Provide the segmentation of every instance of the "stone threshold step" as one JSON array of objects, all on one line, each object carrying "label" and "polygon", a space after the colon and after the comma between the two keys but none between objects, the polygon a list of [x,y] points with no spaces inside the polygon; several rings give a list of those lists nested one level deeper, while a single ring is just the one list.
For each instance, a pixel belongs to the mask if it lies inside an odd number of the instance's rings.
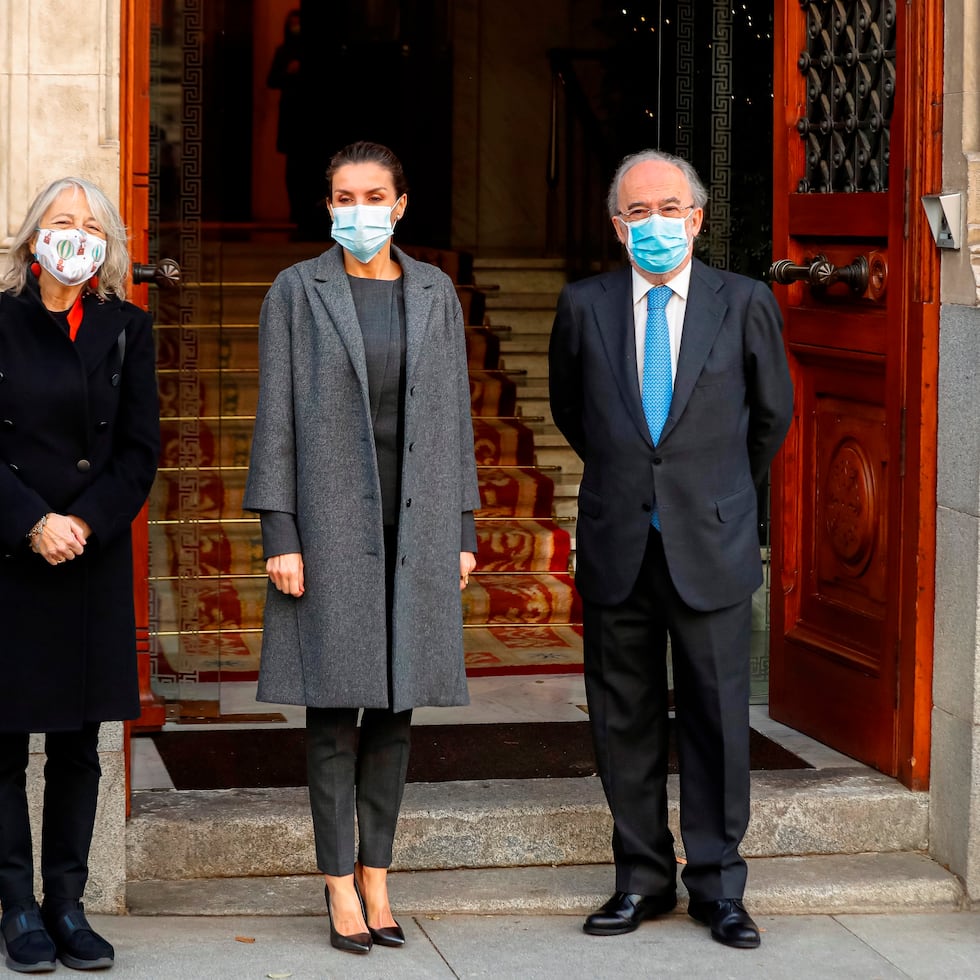
[{"label": "stone threshold step", "polygon": [[[957,909],[964,902],[960,881],[922,853],[893,853],[750,859],[746,905],[755,915],[881,913]],[[601,905],[614,889],[614,870],[609,864],[415,872],[393,872],[388,879],[392,905],[398,916],[465,914],[553,914],[584,915]],[[223,878],[182,882],[164,880],[127,883],[128,914],[208,916],[237,915],[324,915],[323,880],[319,875],[249,878]],[[686,911],[687,895],[679,881],[677,915]]]},{"label": "stone threshold step", "polygon": [[[412,783],[405,790],[393,870],[435,870],[465,867],[512,867],[603,863],[609,859],[611,820],[597,777]],[[308,796],[305,787],[203,791],[145,791],[133,793],[133,812],[126,833],[128,875],[131,880],[304,875],[316,870]],[[928,794],[916,793],[865,767],[753,772],[751,821],[741,851],[747,857],[922,851],[928,846]],[[674,775],[668,779],[671,829],[679,843],[678,780]]]}]

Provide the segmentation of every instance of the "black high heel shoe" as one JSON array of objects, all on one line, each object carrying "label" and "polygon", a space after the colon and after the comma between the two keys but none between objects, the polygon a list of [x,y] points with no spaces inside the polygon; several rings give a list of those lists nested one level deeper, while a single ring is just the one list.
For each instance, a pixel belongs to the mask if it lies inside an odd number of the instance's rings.
[{"label": "black high heel shoe", "polygon": [[329,888],[325,884],[324,893],[327,907],[330,932],[331,945],[336,949],[357,954],[368,954],[372,947],[372,935],[368,933],[358,933],[351,935],[340,934],[335,928],[332,917],[330,902]]},{"label": "black high heel shoe", "polygon": [[400,947],[405,945],[405,939],[404,932],[396,920],[394,927],[383,927],[376,929],[370,926],[367,914],[366,905],[360,891],[355,874],[354,882],[355,890],[360,901],[371,939],[375,944],[388,947]]}]

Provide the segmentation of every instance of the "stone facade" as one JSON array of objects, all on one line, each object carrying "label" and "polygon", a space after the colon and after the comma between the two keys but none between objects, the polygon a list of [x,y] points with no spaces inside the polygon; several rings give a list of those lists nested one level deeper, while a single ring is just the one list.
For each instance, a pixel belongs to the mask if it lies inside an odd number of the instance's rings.
[{"label": "stone facade", "polygon": [[934,857],[962,877],[970,899],[980,901],[980,573],[980,275],[980,10],[969,0],[946,0],[944,80],[943,191],[963,194],[963,247],[942,254],[941,291],[937,507],[935,653],[932,738],[930,850]]},{"label": "stone facade", "polygon": [[[939,400],[939,476],[937,490],[937,576],[930,847],[933,855],[963,878],[970,898],[980,900],[980,456],[980,156],[980,12],[973,0],[947,0],[945,13],[944,190],[963,193],[964,248],[943,254]],[[120,180],[119,118],[120,0],[97,0],[83,11],[66,0],[0,0],[0,246],[16,230],[28,201],[45,182],[66,174],[79,174],[97,182],[116,199]],[[544,63],[531,76],[519,46],[537,24],[540,33],[556,29],[543,12],[521,4],[522,31],[502,33],[499,9],[479,0],[459,0],[454,6],[457,41],[462,41],[457,62],[454,165],[454,241],[503,248],[535,244],[527,229],[543,230],[546,207],[537,191],[543,171],[550,80]],[[87,902],[90,911],[121,911],[125,903],[125,788],[122,725],[105,725],[100,748],[104,775]],[[575,0],[560,13],[562,31],[579,42],[588,25],[579,21]],[[30,778],[33,810],[40,811],[41,739],[36,737]],[[512,54],[513,64],[490,60],[474,38]],[[514,144],[513,132],[535,132],[538,145]],[[511,182],[515,169],[529,178],[516,192]]]}]

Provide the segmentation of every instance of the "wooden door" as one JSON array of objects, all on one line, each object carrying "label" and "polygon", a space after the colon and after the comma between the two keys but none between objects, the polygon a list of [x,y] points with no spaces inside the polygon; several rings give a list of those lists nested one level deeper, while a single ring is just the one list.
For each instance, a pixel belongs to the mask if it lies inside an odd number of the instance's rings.
[{"label": "wooden door", "polygon": [[918,199],[940,188],[942,0],[775,0],[774,256],[790,260],[773,277],[799,281],[774,287],[785,317],[785,335],[796,391],[795,421],[772,472],[772,631],[770,710],[773,717],[912,786],[925,787],[928,777],[935,508],[935,386],[938,352],[938,258]]},{"label": "wooden door", "polygon": [[[121,10],[120,109],[120,209],[123,220],[130,232],[131,260],[140,263],[148,263],[149,217],[149,151],[150,28],[151,6],[141,0],[124,0]],[[161,727],[165,719],[164,704],[151,692],[150,679],[148,563],[149,554],[147,509],[145,505],[133,525],[134,594],[141,703],[141,716],[131,727],[154,730]],[[131,285],[129,300],[145,308],[148,302],[147,285]]]}]

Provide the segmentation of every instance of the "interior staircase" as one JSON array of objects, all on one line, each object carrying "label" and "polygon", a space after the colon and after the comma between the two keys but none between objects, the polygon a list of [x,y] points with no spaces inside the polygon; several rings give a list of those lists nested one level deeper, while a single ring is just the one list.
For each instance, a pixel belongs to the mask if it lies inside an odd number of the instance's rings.
[{"label": "interior staircase", "polygon": [[[252,677],[257,667],[265,579],[258,522],[240,509],[255,396],[255,326],[259,304],[270,279],[270,255],[226,245],[221,252],[226,288],[201,288],[198,297],[158,319],[160,380],[165,420],[164,464],[151,503],[151,564],[157,689],[192,690],[210,680]],[[483,510],[478,515],[481,566],[465,596],[467,665],[469,674],[581,669],[580,607],[569,572],[574,553],[575,496],[582,466],[552,425],[547,396],[547,344],[557,293],[565,279],[559,262],[538,259],[477,256],[472,274],[487,303],[466,330]],[[407,785],[397,840],[390,892],[398,914],[466,912],[561,912],[585,914],[606,900],[614,884],[609,862],[610,817],[596,777],[571,779],[466,781]],[[957,908],[965,901],[959,881],[928,858],[930,799],[862,766],[754,773],[751,824],[742,850],[750,862],[748,902],[754,913],[844,913]],[[127,828],[127,905],[133,914],[322,914],[322,879],[317,875],[307,791],[277,788],[204,791],[136,791]],[[671,824],[679,845],[677,776],[670,776]],[[277,249],[274,259],[285,265],[307,255],[290,246]],[[237,269],[238,285],[228,285],[229,262]]]},{"label": "interior staircase", "polygon": [[[217,683],[257,677],[266,580],[258,519],[241,508],[258,389],[257,322],[262,299],[278,270],[311,254],[308,244],[226,242],[203,257],[200,283],[189,283],[178,296],[163,299],[157,316],[158,360],[163,436],[161,471],[150,500],[151,670],[156,691],[171,701],[170,716],[192,718],[216,714]],[[476,513],[480,564],[463,596],[467,668],[470,675],[579,670],[581,666],[581,611],[570,571],[572,542],[568,515],[556,520],[556,506],[568,511],[566,500],[555,500],[556,459],[540,467],[542,447],[555,437],[547,420],[546,363],[547,332],[562,272],[552,263],[536,269],[509,268],[506,291],[488,280],[484,289],[460,285],[460,296],[471,315],[467,338],[475,444],[483,507]],[[458,253],[419,248],[419,257],[447,263],[459,275]],[[484,268],[480,279],[496,276],[499,268]],[[495,308],[487,309],[485,295],[493,289]]]}]

